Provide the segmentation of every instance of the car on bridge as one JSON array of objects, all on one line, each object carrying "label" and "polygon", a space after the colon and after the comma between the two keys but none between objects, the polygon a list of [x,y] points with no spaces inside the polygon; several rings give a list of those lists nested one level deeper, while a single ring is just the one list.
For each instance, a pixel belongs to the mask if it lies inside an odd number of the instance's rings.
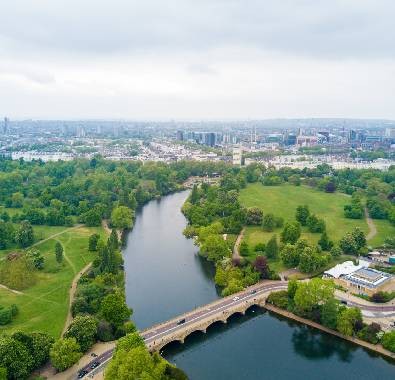
[{"label": "car on bridge", "polygon": [[182,319],[180,319],[177,323],[177,325],[180,325],[185,323],[186,321],[186,319],[184,318]]}]

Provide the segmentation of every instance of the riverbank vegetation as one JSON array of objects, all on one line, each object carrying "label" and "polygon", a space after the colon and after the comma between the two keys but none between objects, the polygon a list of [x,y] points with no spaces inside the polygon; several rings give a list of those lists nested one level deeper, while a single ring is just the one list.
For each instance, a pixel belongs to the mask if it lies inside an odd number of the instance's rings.
[{"label": "riverbank vegetation", "polygon": [[370,343],[375,344],[382,343],[383,347],[395,353],[395,336],[394,332],[390,332],[384,333],[381,329],[380,325],[374,322],[368,325],[363,322],[360,309],[353,307],[347,307],[341,304],[334,296],[334,285],[332,281],[315,278],[307,282],[298,282],[291,280],[288,284],[288,289],[284,291],[276,292],[270,294],[267,300],[268,303],[285,310],[318,323],[332,330],[336,330],[343,335],[356,337]]},{"label": "riverbank vegetation", "polygon": [[135,332],[127,335],[117,341],[114,356],[105,372],[105,379],[111,380],[114,379],[124,380],[135,379],[160,380],[188,380],[183,371],[172,365],[161,357],[158,353],[150,354],[147,349],[143,340],[139,334]]},{"label": "riverbank vegetation", "polygon": [[[190,223],[184,232],[187,237],[194,237],[202,255],[215,262],[217,270],[216,283],[224,288],[222,294],[229,294],[261,278],[277,278],[276,273],[297,267],[299,271],[311,277],[338,263],[368,253],[368,245],[375,246],[385,245],[395,232],[390,215],[394,209],[391,195],[395,190],[395,168],[384,173],[373,170],[342,170],[336,171],[325,165],[312,169],[299,170],[286,168],[277,170],[256,163],[245,168],[231,168],[222,178],[219,186],[202,185],[200,189],[195,187],[182,210]],[[225,238],[226,234],[238,234],[243,229],[243,239],[235,252],[227,244]],[[386,215],[388,220],[380,220],[376,222],[377,231],[371,231],[365,219],[365,206],[374,219]],[[381,215],[374,208],[387,211]]]},{"label": "riverbank vegetation", "polygon": [[[81,278],[71,312],[76,317],[63,337],[51,350],[52,363],[60,370],[70,366],[90,344],[98,339],[105,341],[118,338],[134,330],[134,324],[126,322],[131,314],[124,301],[121,259],[118,248],[113,249],[110,242],[105,242],[104,232],[100,226],[103,219],[107,219],[111,227],[125,229],[132,228],[135,211],[149,200],[182,188],[182,182],[192,175],[209,175],[222,172],[227,165],[223,164],[184,162],[168,165],[160,163],[122,162],[110,162],[98,156],[90,160],[74,160],[69,162],[15,161],[0,158],[0,285],[1,314],[5,323],[0,329],[8,338],[16,331],[42,331],[57,339],[62,331],[68,311],[70,285],[79,272],[93,262],[91,270]],[[9,364],[5,364],[9,379],[13,377]],[[88,338],[81,333],[82,329],[90,332]],[[25,378],[25,374],[17,378]]]}]

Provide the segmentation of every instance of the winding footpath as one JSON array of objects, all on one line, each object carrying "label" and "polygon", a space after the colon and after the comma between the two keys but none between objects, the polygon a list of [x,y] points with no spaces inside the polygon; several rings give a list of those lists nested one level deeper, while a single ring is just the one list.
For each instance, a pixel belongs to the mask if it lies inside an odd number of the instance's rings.
[{"label": "winding footpath", "polygon": [[369,213],[366,207],[365,206],[364,210],[366,221],[369,228],[369,231],[366,237],[366,240],[370,240],[371,239],[377,234],[377,230],[376,226],[373,221],[369,214]]},{"label": "winding footpath", "polygon": [[245,230],[245,228],[243,228],[238,236],[234,245],[232,257],[235,260],[241,260],[242,258],[239,251],[240,245],[244,236]]},{"label": "winding footpath", "polygon": [[72,312],[72,306],[75,296],[77,289],[78,282],[82,275],[86,273],[90,268],[92,264],[93,263],[89,263],[75,276],[72,282],[69,292],[69,304],[68,313],[62,333],[63,336],[65,332],[66,332],[73,319]]}]

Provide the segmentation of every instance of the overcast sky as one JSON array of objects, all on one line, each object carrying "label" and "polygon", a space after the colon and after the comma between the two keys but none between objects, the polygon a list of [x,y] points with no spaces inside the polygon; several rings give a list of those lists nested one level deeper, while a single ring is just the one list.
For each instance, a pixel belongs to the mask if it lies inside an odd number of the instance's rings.
[{"label": "overcast sky", "polygon": [[2,0],[0,6],[0,116],[7,115],[12,118],[48,118],[199,119],[236,119],[284,117],[326,117],[395,118],[395,0],[74,0]]}]

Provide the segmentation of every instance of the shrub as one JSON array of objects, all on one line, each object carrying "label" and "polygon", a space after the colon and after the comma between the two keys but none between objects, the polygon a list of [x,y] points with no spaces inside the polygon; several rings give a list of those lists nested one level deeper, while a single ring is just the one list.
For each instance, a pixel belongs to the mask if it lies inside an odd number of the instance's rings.
[{"label": "shrub", "polygon": [[384,334],[382,338],[382,343],[383,347],[387,349],[392,352],[395,352],[395,330],[392,331]]},{"label": "shrub", "polygon": [[381,328],[379,324],[373,322],[373,323],[362,328],[357,334],[360,339],[364,340],[373,344],[377,344],[379,341],[379,334],[381,330]]},{"label": "shrub", "polygon": [[273,304],[273,305],[283,309],[287,309],[288,305],[288,293],[285,289],[284,291],[273,292],[268,296],[267,301],[268,303]]},{"label": "shrub", "polygon": [[50,351],[50,357],[52,365],[59,371],[63,371],[70,367],[74,364],[80,359],[82,355],[80,347],[75,338],[66,338],[64,339],[60,339],[56,342],[55,342]]},{"label": "shrub", "polygon": [[91,316],[77,316],[71,323],[69,327],[64,335],[64,338],[75,338],[80,347],[83,352],[87,351],[96,341],[97,327],[97,321]]}]

